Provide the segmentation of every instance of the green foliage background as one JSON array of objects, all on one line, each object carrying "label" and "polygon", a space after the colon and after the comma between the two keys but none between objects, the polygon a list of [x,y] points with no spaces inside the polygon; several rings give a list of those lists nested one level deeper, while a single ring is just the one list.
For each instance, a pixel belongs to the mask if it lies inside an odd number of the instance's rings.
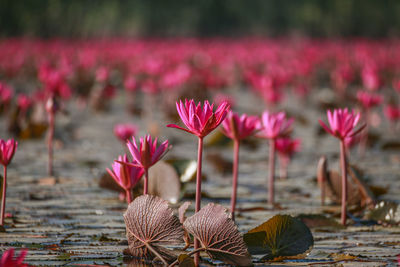
[{"label": "green foliage background", "polygon": [[61,36],[75,37],[104,36],[212,36],[221,35],[225,36],[250,35],[273,36],[302,34],[316,37],[357,36],[376,37],[397,36],[400,32],[400,0],[394,0],[179,0],[133,0],[129,1],[119,0],[0,0],[0,37],[24,35],[44,37]]}]

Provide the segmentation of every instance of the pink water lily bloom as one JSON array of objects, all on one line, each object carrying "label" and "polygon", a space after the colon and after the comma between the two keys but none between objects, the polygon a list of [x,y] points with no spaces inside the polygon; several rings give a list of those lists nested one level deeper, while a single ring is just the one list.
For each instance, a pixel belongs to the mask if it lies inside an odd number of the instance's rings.
[{"label": "pink water lily bloom", "polygon": [[[144,137],[140,138],[140,146],[138,147],[135,140],[132,138],[133,142],[129,140],[127,141],[127,145],[130,152],[133,158],[137,163],[136,165],[145,169],[147,169],[153,165],[163,157],[166,153],[168,149],[169,145],[168,140],[164,141],[161,145],[157,147],[157,138],[155,138],[153,142],[151,135],[147,135]],[[130,165],[135,165],[134,163]]]},{"label": "pink water lily bloom", "polygon": [[220,125],[225,118],[228,112],[230,107],[228,103],[224,101],[220,104],[215,112],[213,112],[214,104],[210,104],[206,99],[202,108],[200,101],[196,106],[193,99],[188,101],[186,98],[184,103],[181,101],[177,102],[176,105],[178,113],[181,119],[188,129],[186,129],[174,124],[166,125],[169,127],[177,128],[198,136],[199,138],[203,138]]},{"label": "pink water lily bloom", "polygon": [[237,113],[230,111],[225,119],[222,123],[223,128],[221,130],[223,134],[232,139],[236,139],[240,140],[245,138],[253,134],[257,131],[258,121],[259,123],[259,118],[255,116],[248,116],[247,114],[243,114],[239,117]]},{"label": "pink water lily bloom", "polygon": [[23,263],[27,253],[27,250],[22,250],[17,258],[14,259],[14,249],[12,248],[3,253],[3,254],[0,261],[0,267],[28,267],[28,264]]},{"label": "pink water lily bloom", "polygon": [[261,131],[259,135],[261,137],[269,139],[275,139],[279,137],[287,136],[291,132],[294,119],[292,118],[288,119],[285,112],[273,113],[268,112],[270,111],[266,111],[262,114],[262,118],[260,123],[260,127]]},{"label": "pink water lily bloom", "polygon": [[122,156],[118,156],[118,161],[115,161],[112,165],[112,170],[106,169],[110,175],[125,191],[126,199],[129,204],[132,200],[132,193],[131,191],[140,180],[144,173],[144,169],[142,168],[129,165],[126,163],[131,163],[128,158],[126,154]]},{"label": "pink water lily bloom", "polygon": [[290,158],[294,153],[299,151],[301,142],[299,139],[293,139],[289,137],[284,137],[282,138],[278,138],[275,143],[278,153],[282,155]]},{"label": "pink water lily bloom", "polygon": [[[115,161],[112,165],[112,169],[111,171],[108,167],[106,170],[111,176],[123,189],[128,190],[132,189],[140,180],[144,173],[144,170],[141,168],[119,163],[119,162]],[[123,155],[118,157],[118,161],[124,162],[126,163],[130,163],[130,162],[126,154]]]},{"label": "pink water lily bloom", "polygon": [[328,121],[330,127],[327,126],[323,121],[319,120],[320,125],[329,133],[334,136],[342,140],[343,140],[349,137],[352,137],[359,133],[365,126],[365,124],[356,130],[355,129],[360,119],[360,114],[358,113],[356,114],[354,110],[350,113],[347,108],[343,109],[335,109],[333,112],[329,110],[327,112]]},{"label": "pink water lily bloom", "polygon": [[360,90],[360,91],[357,92],[357,99],[363,107],[363,108],[368,109],[377,106],[382,103],[383,99],[383,98],[381,95],[372,93],[365,91]]},{"label": "pink water lily bloom", "polygon": [[14,139],[10,139],[6,141],[1,139],[0,140],[0,164],[4,165],[2,166],[8,166],[11,161],[14,155],[17,148],[18,144]]},{"label": "pink water lily bloom", "polygon": [[125,142],[129,139],[135,136],[137,132],[137,126],[132,124],[126,123],[128,124],[118,124],[114,126],[114,134],[120,141]]}]

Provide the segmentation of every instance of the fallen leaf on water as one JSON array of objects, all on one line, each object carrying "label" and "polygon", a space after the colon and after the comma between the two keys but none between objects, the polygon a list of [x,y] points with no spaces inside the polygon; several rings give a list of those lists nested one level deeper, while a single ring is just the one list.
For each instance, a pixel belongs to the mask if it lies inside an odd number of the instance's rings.
[{"label": "fallen leaf on water", "polygon": [[41,178],[36,182],[40,185],[55,185],[57,181],[55,177],[44,177],[42,178]]},{"label": "fallen leaf on water", "polygon": [[219,153],[208,153],[206,157],[207,161],[220,173],[224,174],[228,174],[232,172],[232,169],[233,165],[232,161],[227,160],[222,157]]},{"label": "fallen leaf on water", "polygon": [[332,218],[329,218],[323,215],[319,214],[301,214],[295,217],[300,220],[310,228],[328,228],[341,229],[345,228],[345,227]]},{"label": "fallen leaf on water", "polygon": [[184,232],[182,226],[177,217],[173,215],[173,211],[168,206],[168,202],[158,197],[150,195],[145,195],[137,197],[128,207],[127,210],[124,214],[124,218],[126,226],[127,236],[129,247],[129,254],[135,257],[139,257],[147,259],[154,259],[156,256],[155,252],[159,254],[167,261],[175,260],[175,258],[171,250],[164,248],[163,245],[169,245],[183,242],[183,238]]},{"label": "fallen leaf on water", "polygon": [[331,258],[336,261],[350,260],[354,260],[358,259],[356,256],[349,254],[332,253],[330,253],[328,257]]},{"label": "fallen leaf on water", "polygon": [[400,223],[400,209],[398,204],[393,202],[384,201],[380,201],[382,202],[377,203],[373,209],[368,211],[365,216],[366,218],[367,219],[376,221],[380,223],[384,222],[394,224]]},{"label": "fallen leaf on water", "polygon": [[195,267],[195,264],[193,258],[189,256],[186,254],[182,254],[178,256],[179,267]]},{"label": "fallen leaf on water", "polygon": [[229,218],[225,208],[220,205],[210,203],[192,216],[186,219],[184,223],[184,228],[196,238],[200,240],[201,245],[212,259],[216,259],[237,266],[251,266],[252,262],[244,241],[234,222]]},{"label": "fallen leaf on water", "polygon": [[310,230],[304,223],[297,219],[296,219],[289,215],[276,215],[266,222],[244,234],[244,240],[248,246],[249,252],[253,255],[263,255],[263,260],[270,260],[279,257],[294,256],[306,253],[313,247],[314,240]]}]

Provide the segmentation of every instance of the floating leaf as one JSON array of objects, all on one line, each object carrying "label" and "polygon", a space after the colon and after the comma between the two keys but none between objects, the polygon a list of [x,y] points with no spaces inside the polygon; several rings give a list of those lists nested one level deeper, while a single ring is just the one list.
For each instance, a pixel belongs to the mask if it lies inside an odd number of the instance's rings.
[{"label": "floating leaf", "polygon": [[125,225],[126,223],[127,236],[129,247],[129,252],[132,256],[150,259],[154,258],[156,253],[169,260],[173,260],[171,251],[160,246],[169,245],[179,243],[183,241],[183,236],[184,232],[182,226],[177,217],[173,215],[173,211],[168,206],[168,202],[158,197],[149,195],[145,195],[138,197],[129,205],[127,210],[124,215]]},{"label": "floating leaf", "polygon": [[276,215],[268,221],[253,229],[243,236],[251,254],[256,255],[264,255],[263,259],[271,259],[283,256],[294,256],[305,253],[311,249],[313,245],[313,237],[308,227],[302,222],[289,215]]},{"label": "floating leaf", "polygon": [[340,229],[345,228],[345,227],[332,218],[329,218],[323,215],[319,214],[301,214],[297,216],[296,217],[296,218],[302,221],[307,227],[312,228],[320,228],[318,229],[325,228],[331,228]]},{"label": "floating leaf", "polygon": [[202,246],[211,258],[220,260],[226,263],[238,266],[248,266],[252,265],[251,257],[247,250],[246,245],[234,222],[229,218],[225,208],[220,205],[210,203],[192,216],[186,219],[184,223],[184,228],[196,238],[199,239]]},{"label": "floating leaf", "polygon": [[375,205],[375,207],[366,214],[366,218],[370,220],[373,220],[379,222],[384,222],[391,223],[395,224],[400,222],[400,209],[398,204],[393,202],[391,202],[381,201],[381,202]]},{"label": "floating leaf", "polygon": [[179,266],[180,267],[195,267],[195,264],[193,258],[186,254],[181,254],[181,256],[180,254],[178,258]]}]

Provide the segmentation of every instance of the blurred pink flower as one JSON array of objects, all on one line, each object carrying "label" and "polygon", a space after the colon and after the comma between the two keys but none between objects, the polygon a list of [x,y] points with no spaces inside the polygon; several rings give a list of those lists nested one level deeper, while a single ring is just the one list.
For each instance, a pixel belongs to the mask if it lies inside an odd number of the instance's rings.
[{"label": "blurred pink flower", "polygon": [[379,75],[379,72],[377,68],[374,64],[370,64],[369,66],[368,64],[362,69],[361,76],[363,84],[364,87],[369,90],[377,90],[381,87],[382,83],[381,79]]},{"label": "blurred pink flower", "polygon": [[137,146],[135,139],[132,139],[133,141],[128,140],[127,143],[128,148],[135,162],[137,163],[129,164],[133,166],[137,166],[142,168],[147,169],[152,166],[164,156],[168,150],[169,143],[168,140],[164,141],[158,148],[157,145],[157,138],[155,138],[153,142],[151,135],[147,135],[140,139],[140,147]]},{"label": "blurred pink flower", "polygon": [[96,81],[102,83],[102,82],[106,82],[109,78],[110,72],[108,68],[104,66],[100,67],[96,70]]},{"label": "blurred pink flower", "polygon": [[114,133],[117,138],[121,141],[125,143],[127,140],[135,136],[138,130],[136,125],[127,123],[125,124],[118,124],[114,126]]},{"label": "blurred pink flower", "polygon": [[281,112],[273,114],[268,111],[263,112],[260,124],[260,128],[261,130],[258,136],[264,138],[271,139],[275,139],[279,137],[287,136],[291,131],[294,120],[293,118],[287,119],[285,112]]},{"label": "blurred pink flower", "polygon": [[330,128],[321,120],[319,120],[320,125],[329,133],[334,136],[341,140],[345,140],[347,138],[352,137],[359,133],[363,130],[366,125],[365,124],[360,127],[356,130],[355,129],[360,119],[360,114],[354,112],[354,110],[350,113],[347,108],[343,109],[336,109],[332,112],[328,109],[327,114],[328,120]]},{"label": "blurred pink flower", "polygon": [[[140,180],[144,173],[144,170],[141,168],[119,163],[119,162],[115,161],[112,165],[112,169],[111,171],[108,167],[106,170],[111,176],[123,189],[127,190],[131,190]],[[123,155],[118,157],[118,161],[120,161],[126,163],[130,163],[130,162],[126,154]]]},{"label": "blurred pink flower", "polygon": [[278,138],[276,141],[275,145],[278,152],[281,155],[289,158],[293,156],[293,154],[299,151],[300,149],[301,142],[300,139],[293,139],[289,137],[284,137],[282,138]]},{"label": "blurred pink flower", "polygon": [[9,86],[4,83],[0,82],[0,103],[6,103],[10,101],[13,95],[13,91]]},{"label": "blurred pink flower", "polygon": [[259,121],[259,118],[255,116],[249,116],[246,114],[242,114],[239,118],[239,115],[233,111],[229,111],[225,119],[222,123],[223,128],[221,130],[223,134],[232,139],[239,140],[243,139],[253,134],[257,130],[257,126]]},{"label": "blurred pink flower", "polygon": [[138,87],[138,83],[136,79],[134,77],[130,76],[126,78],[124,82],[124,86],[126,90],[131,92],[135,91]]},{"label": "blurred pink flower", "polygon": [[23,263],[24,260],[28,251],[25,249],[26,250],[21,250],[20,254],[15,260],[14,257],[14,249],[12,248],[4,252],[1,258],[0,263],[0,267],[28,267],[28,264]]},{"label": "blurred pink flower", "polygon": [[377,106],[382,103],[383,99],[383,98],[381,95],[368,92],[367,91],[359,90],[357,93],[357,99],[365,109],[369,109],[373,107]]},{"label": "blurred pink flower", "polygon": [[0,164],[4,165],[2,166],[8,166],[11,161],[14,155],[17,148],[18,144],[14,139],[10,139],[6,141],[0,139]]},{"label": "blurred pink flower", "polygon": [[384,111],[385,116],[391,121],[396,121],[400,119],[400,107],[394,106],[396,105],[389,104],[385,106]]},{"label": "blurred pink flower", "polygon": [[232,95],[221,93],[217,93],[214,97],[214,103],[218,106],[224,102],[227,102],[230,107],[232,108],[235,104],[235,99]]},{"label": "blurred pink flower", "polygon": [[21,110],[26,111],[32,104],[32,99],[28,96],[24,94],[19,94],[17,97],[17,105]]},{"label": "blurred pink flower", "polygon": [[176,105],[178,113],[181,119],[188,129],[186,129],[174,124],[166,125],[169,127],[177,128],[198,136],[199,138],[203,138],[220,125],[225,118],[230,108],[228,103],[224,102],[220,104],[215,112],[213,112],[213,108],[214,104],[210,105],[208,101],[204,101],[203,108],[200,101],[196,107],[194,100],[189,100],[185,99],[185,104],[181,101],[177,102]]}]

